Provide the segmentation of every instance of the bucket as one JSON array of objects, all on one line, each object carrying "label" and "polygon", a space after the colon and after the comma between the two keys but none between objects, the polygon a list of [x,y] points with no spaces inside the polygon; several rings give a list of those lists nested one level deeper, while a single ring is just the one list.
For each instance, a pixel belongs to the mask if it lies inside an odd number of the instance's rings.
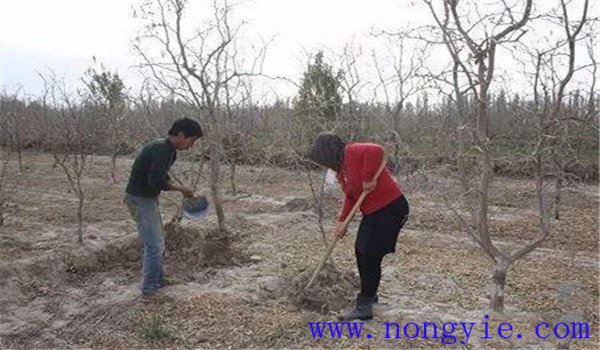
[{"label": "bucket", "polygon": [[208,215],[209,209],[209,204],[205,196],[201,196],[197,197],[187,197],[183,199],[182,208],[183,206],[183,215],[187,218],[194,221],[200,220],[204,218]]}]

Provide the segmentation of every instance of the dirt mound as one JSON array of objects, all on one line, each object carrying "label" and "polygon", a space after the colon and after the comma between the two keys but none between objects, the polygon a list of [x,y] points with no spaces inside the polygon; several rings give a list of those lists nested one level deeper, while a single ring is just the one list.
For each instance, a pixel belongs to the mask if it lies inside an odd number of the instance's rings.
[{"label": "dirt mound", "polygon": [[237,266],[250,262],[249,256],[236,246],[235,242],[235,238],[228,234],[224,234],[217,230],[206,231],[191,227],[185,227],[175,223],[168,223],[165,227],[166,258],[170,260],[190,266],[197,267],[214,267]]},{"label": "dirt mound", "polygon": [[[70,280],[78,276],[83,276],[93,273],[105,272],[117,268],[135,269],[141,267],[141,243],[137,235],[129,235],[102,246],[85,245],[59,249],[53,254],[32,261],[30,265],[17,267],[5,266],[0,270],[0,279],[14,275],[16,270],[22,271],[27,270],[27,275],[39,278],[47,278],[51,280],[64,279]],[[165,257],[167,266],[174,265],[174,270],[191,271],[197,268],[239,266],[250,262],[250,257],[236,245],[237,238],[230,235],[221,234],[218,230],[205,230],[168,223],[165,227],[166,252]]]},{"label": "dirt mound", "polygon": [[326,264],[315,281],[309,289],[305,289],[314,271],[314,267],[299,269],[289,277],[281,279],[281,283],[273,283],[271,288],[262,288],[269,289],[270,297],[283,297],[289,299],[297,308],[317,312],[322,314],[337,313],[348,306],[355,295],[356,288],[358,287],[358,278],[352,271],[340,271],[330,264]]}]

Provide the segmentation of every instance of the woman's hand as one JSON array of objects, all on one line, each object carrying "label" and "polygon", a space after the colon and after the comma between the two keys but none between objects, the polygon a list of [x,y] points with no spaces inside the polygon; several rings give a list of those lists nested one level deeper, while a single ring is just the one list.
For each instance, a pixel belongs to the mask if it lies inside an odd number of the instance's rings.
[{"label": "woman's hand", "polygon": [[377,180],[373,180],[371,181],[367,181],[363,182],[362,188],[363,192],[369,193],[370,192],[374,190],[377,184]]},{"label": "woman's hand", "polygon": [[346,235],[347,231],[347,226],[342,222],[338,222],[333,233],[333,235],[336,239],[340,239],[344,237]]}]

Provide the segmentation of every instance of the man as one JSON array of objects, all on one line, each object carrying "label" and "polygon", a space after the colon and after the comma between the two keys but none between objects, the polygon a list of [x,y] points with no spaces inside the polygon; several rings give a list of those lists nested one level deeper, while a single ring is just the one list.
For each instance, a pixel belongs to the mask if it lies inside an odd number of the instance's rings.
[{"label": "man", "polygon": [[334,237],[341,238],[347,233],[347,228],[343,223],[363,191],[368,193],[359,208],[363,215],[355,242],[355,253],[361,284],[361,290],[357,297],[354,309],[344,316],[342,320],[358,319],[367,320],[373,317],[372,304],[378,301],[377,292],[381,278],[381,263],[385,255],[394,252],[399,232],[408,217],[409,206],[400,186],[385,168],[378,178],[374,178],[384,158],[384,150],[380,145],[369,143],[352,143],[348,145],[337,135],[330,132],[318,135],[307,155],[309,159],[336,172],[338,180],[345,194],[345,202],[334,232]]},{"label": "man", "polygon": [[167,138],[153,141],[144,146],[141,152],[134,161],[126,190],[125,201],[132,217],[136,223],[139,236],[143,244],[143,257],[142,262],[143,281],[141,289],[142,297],[151,298],[165,283],[163,268],[163,254],[165,248],[163,226],[158,204],[158,197],[161,191],[179,191],[185,196],[193,196],[193,191],[189,188],[182,185],[173,183],[168,173],[176,158],[176,151],[189,150],[203,134],[201,127],[195,120],[184,118],[174,122],[169,131]]}]

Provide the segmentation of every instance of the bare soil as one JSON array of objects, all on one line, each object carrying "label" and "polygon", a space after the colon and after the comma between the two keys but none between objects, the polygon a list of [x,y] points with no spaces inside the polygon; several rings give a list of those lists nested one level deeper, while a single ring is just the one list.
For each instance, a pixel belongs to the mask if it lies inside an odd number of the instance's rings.
[{"label": "bare soil", "polygon": [[[15,163],[10,164],[15,180],[7,206],[5,222],[0,231],[0,348],[128,348],[132,347],[273,348],[336,347],[355,348],[444,347],[439,339],[385,339],[385,322],[483,322],[488,314],[490,328],[507,321],[524,336],[519,339],[481,339],[483,328],[475,328],[467,346],[478,348],[556,348],[558,339],[537,339],[534,332],[536,323],[570,320],[590,323],[590,338],[572,340],[572,349],[596,348],[598,341],[598,187],[591,184],[565,187],[560,220],[552,222],[552,235],[542,246],[512,266],[507,279],[504,315],[491,312],[488,307],[493,262],[472,241],[446,203],[465,215],[468,209],[459,203],[459,182],[435,169],[401,181],[411,206],[411,216],[400,237],[396,253],[384,259],[379,303],[375,306],[375,320],[365,323],[365,330],[374,336],[370,339],[312,339],[307,322],[334,321],[351,303],[359,285],[353,252],[353,236],[359,220],[352,222],[349,237],[339,242],[317,283],[309,290],[303,289],[327,246],[320,235],[306,174],[274,168],[238,167],[237,188],[246,195],[229,194],[224,187],[228,234],[218,233],[214,212],[204,221],[169,224],[179,197],[173,193],[162,194],[161,204],[166,236],[166,274],[179,282],[164,288],[168,301],[150,303],[139,300],[140,246],[135,228],[121,200],[132,160],[119,158],[118,184],[111,183],[108,157],[95,157],[83,181],[86,193],[84,245],[76,243],[76,201],[60,168],[52,168],[52,156],[35,153],[24,154],[25,172],[19,174]],[[537,235],[539,223],[532,180],[497,177],[493,184],[490,210],[493,239],[503,249],[513,249]],[[327,196],[325,228],[331,229],[342,200],[339,190]],[[455,335],[464,341],[464,334],[457,330]],[[201,181],[200,191],[207,189],[207,184]],[[187,165],[178,163],[179,171]]]}]

